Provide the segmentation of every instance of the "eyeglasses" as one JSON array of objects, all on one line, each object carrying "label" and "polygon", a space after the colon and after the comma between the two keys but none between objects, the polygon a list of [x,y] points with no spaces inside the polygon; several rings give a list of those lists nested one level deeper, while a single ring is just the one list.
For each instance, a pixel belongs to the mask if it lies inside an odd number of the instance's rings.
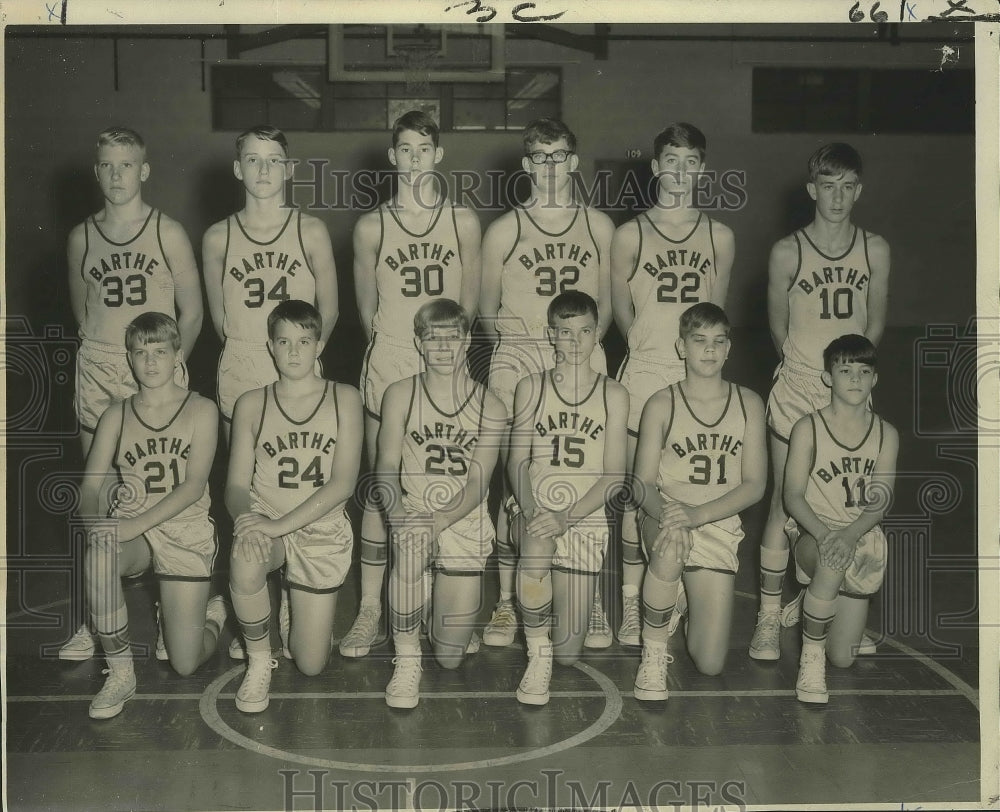
[{"label": "eyeglasses", "polygon": [[576,154],[572,151],[559,149],[549,153],[539,151],[528,153],[527,156],[534,165],[543,165],[548,162],[555,164],[560,164],[566,162],[571,155]]}]

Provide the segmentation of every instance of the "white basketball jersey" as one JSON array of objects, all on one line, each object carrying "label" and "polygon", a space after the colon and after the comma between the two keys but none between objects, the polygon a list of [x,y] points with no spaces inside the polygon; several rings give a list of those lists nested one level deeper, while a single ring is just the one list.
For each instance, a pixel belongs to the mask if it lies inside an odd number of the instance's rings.
[{"label": "white basketball jersey", "polygon": [[[408,511],[431,512],[445,509],[465,487],[482,428],[485,389],[478,385],[453,413],[437,405],[426,389],[422,375],[411,377],[411,399],[404,423],[404,433],[400,466],[400,480]],[[484,472],[485,477],[493,472]]]},{"label": "white basketball jersey", "polygon": [[271,240],[257,241],[248,234],[236,214],[227,219],[227,243],[225,252],[223,280],[224,332],[226,338],[262,344],[267,341],[267,317],[276,305],[288,299],[299,299],[315,305],[315,278],[306,256],[301,233],[301,212],[296,209],[289,212],[287,219]]},{"label": "white basketball jersey", "polygon": [[298,506],[331,480],[338,436],[339,415],[335,383],[328,382],[313,411],[304,420],[295,420],[284,411],[278,398],[275,383],[266,387],[260,425],[255,442],[255,464],[251,489],[255,498],[271,509],[276,516],[284,515]]},{"label": "white basketball jersey", "polygon": [[582,498],[604,473],[607,414],[607,376],[598,374],[593,386],[578,403],[567,401],[558,392],[553,381],[553,370],[548,370],[540,376],[541,392],[534,411],[529,475],[533,496],[539,505],[549,510],[565,510]]},{"label": "white basketball jersey", "polygon": [[861,442],[855,448],[844,445],[834,435],[820,412],[809,414],[814,440],[814,458],[806,488],[805,499],[817,516],[830,527],[843,527],[856,520],[872,498],[871,483],[883,439],[883,426],[881,418],[871,412],[869,428]]},{"label": "white basketball jersey", "polygon": [[684,394],[681,384],[675,384],[669,387],[672,404],[672,415],[663,446],[658,473],[657,486],[662,493],[682,503],[695,506],[704,504],[720,497],[742,483],[742,459],[746,420],[745,408],[739,386],[730,383],[727,401],[721,416],[712,423],[707,423],[694,413]]},{"label": "white basketball jersey", "polygon": [[86,283],[85,313],[79,330],[81,338],[124,348],[126,326],[141,313],[153,311],[176,317],[174,279],[163,249],[160,234],[161,213],[152,208],[139,231],[132,239],[122,243],[113,242],[103,233],[93,216],[84,221],[85,249],[80,271]]},{"label": "white basketball jersey", "polygon": [[455,208],[447,201],[430,211],[431,218],[427,229],[422,233],[411,232],[401,222],[395,211],[384,203],[378,208],[381,233],[375,268],[378,305],[373,320],[373,331],[390,336],[408,345],[412,344],[414,333],[414,316],[421,306],[433,299],[441,297],[459,301],[462,287],[462,270]]},{"label": "white basketball jersey", "polygon": [[[133,516],[150,510],[186,480],[188,461],[195,429],[194,409],[191,401],[201,396],[190,392],[170,420],[162,427],[149,426],[136,412],[134,394],[119,405],[123,417],[114,461],[123,481],[116,494],[116,506],[122,515]],[[197,500],[167,522],[180,522],[195,519],[207,519],[210,502],[208,484]]]},{"label": "white basketball jersey", "polygon": [[789,318],[787,335],[782,350],[784,359],[814,369],[819,376],[823,369],[823,351],[834,339],[846,334],[863,334],[867,326],[867,302],[870,273],[867,232],[855,227],[850,246],[840,257],[829,257],[821,252],[803,230],[794,232],[799,254],[798,266],[788,291]]},{"label": "white basketball jersey", "polygon": [[717,274],[711,217],[701,214],[689,233],[677,241],[662,233],[653,223],[646,212],[635,218],[639,231],[639,246],[636,262],[628,282],[634,309],[634,320],[628,332],[627,339],[630,355],[646,356],[661,360],[678,360],[674,344],[679,336],[680,315],[694,304],[710,300]]},{"label": "white basketball jersey", "polygon": [[570,223],[563,231],[556,233],[545,231],[523,207],[514,207],[518,236],[504,259],[501,272],[501,296],[496,330],[503,335],[528,335],[544,337],[548,325],[547,308],[553,297],[567,290],[578,290],[591,296],[595,302],[599,300],[599,286],[600,251],[592,233],[588,211],[584,206],[577,208]]}]

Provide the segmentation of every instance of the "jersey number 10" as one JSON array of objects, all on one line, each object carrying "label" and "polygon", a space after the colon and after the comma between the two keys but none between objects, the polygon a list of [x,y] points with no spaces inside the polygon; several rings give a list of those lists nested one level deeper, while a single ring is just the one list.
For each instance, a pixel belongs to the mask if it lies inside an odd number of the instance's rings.
[{"label": "jersey number 10", "polygon": [[832,291],[828,288],[821,288],[820,292],[821,310],[820,319],[847,319],[853,317],[853,291],[849,288],[838,288]]}]

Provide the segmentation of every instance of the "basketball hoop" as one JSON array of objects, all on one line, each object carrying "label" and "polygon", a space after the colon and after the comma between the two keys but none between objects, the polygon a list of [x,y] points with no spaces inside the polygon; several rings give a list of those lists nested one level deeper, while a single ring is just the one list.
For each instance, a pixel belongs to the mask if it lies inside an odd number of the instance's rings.
[{"label": "basketball hoop", "polygon": [[394,46],[395,57],[399,62],[405,76],[405,85],[406,93],[412,97],[418,97],[429,91],[431,67],[434,60],[440,56],[440,51],[437,45],[429,43],[399,43]]}]

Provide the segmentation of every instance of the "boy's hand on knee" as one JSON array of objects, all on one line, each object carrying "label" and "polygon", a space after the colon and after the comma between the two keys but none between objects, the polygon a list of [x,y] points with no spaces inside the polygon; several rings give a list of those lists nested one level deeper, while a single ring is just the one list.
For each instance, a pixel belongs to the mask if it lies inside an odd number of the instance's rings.
[{"label": "boy's hand on knee", "polygon": [[824,537],[818,544],[820,555],[820,560],[823,565],[833,570],[843,572],[849,567],[853,559],[856,548],[856,542],[849,537],[841,530],[833,530]]},{"label": "boy's hand on knee", "polygon": [[254,512],[247,512],[238,516],[234,523],[234,535],[242,535],[252,533],[260,533],[270,538],[274,538],[281,535],[274,530],[274,521],[268,517],[262,514]]},{"label": "boy's hand on knee", "polygon": [[236,535],[234,542],[232,557],[237,558],[241,556],[246,562],[253,563],[266,564],[270,561],[271,539],[259,531],[251,530]]},{"label": "boy's hand on knee", "polygon": [[681,564],[685,563],[690,553],[693,543],[690,528],[678,525],[670,525],[662,529],[654,541],[652,547],[652,553],[665,558],[673,557],[676,562]]},{"label": "boy's hand on knee", "polygon": [[531,519],[527,523],[526,530],[529,535],[541,538],[549,538],[563,535],[568,527],[568,511],[551,511],[539,508]]},{"label": "boy's hand on knee", "polygon": [[697,526],[694,508],[679,502],[671,501],[666,501],[661,511],[660,522],[660,527],[663,528],[672,525],[692,528]]}]

